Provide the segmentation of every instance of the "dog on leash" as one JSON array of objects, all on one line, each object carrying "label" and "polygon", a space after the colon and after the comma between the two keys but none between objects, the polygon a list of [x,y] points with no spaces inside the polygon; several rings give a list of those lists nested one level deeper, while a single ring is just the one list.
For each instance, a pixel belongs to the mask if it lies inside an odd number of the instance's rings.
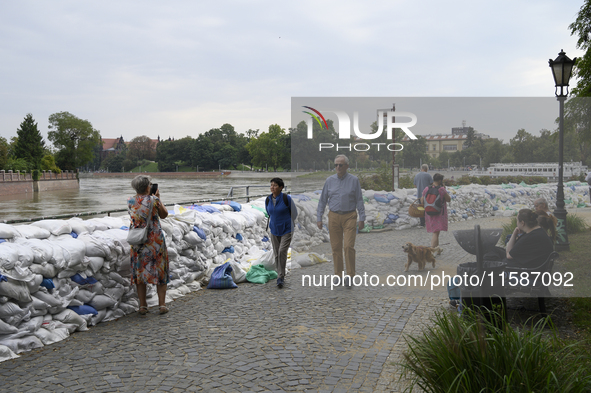
[{"label": "dog on leash", "polygon": [[440,255],[443,250],[439,247],[435,247],[435,248],[423,246],[416,246],[409,242],[402,246],[402,247],[405,253],[407,253],[408,258],[404,272],[408,271],[410,266],[412,262],[416,262],[419,266],[419,270],[423,270],[428,262],[431,262],[434,269],[436,261],[433,254]]}]

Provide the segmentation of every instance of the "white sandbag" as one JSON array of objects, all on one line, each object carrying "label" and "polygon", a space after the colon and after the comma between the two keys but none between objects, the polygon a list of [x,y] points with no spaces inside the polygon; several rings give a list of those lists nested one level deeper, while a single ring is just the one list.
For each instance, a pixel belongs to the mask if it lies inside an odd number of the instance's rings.
[{"label": "white sandbag", "polygon": [[54,328],[49,330],[44,327],[39,328],[34,334],[44,345],[50,345],[56,343],[65,339],[70,336],[68,329],[64,328]]},{"label": "white sandbag", "polygon": [[110,288],[105,289],[104,291],[104,295],[108,296],[117,301],[121,301],[120,300],[125,292],[125,288],[122,285],[118,284],[117,286]]},{"label": "white sandbag", "polygon": [[10,317],[14,315],[23,315],[27,312],[24,310],[17,304],[9,301],[3,304],[0,304],[0,318],[6,318]]},{"label": "white sandbag", "polygon": [[9,278],[8,277],[8,281],[0,281],[0,296],[5,296],[16,300],[22,302],[31,302],[31,295],[26,283]]},{"label": "white sandbag", "polygon": [[84,220],[78,217],[75,217],[68,220],[67,221],[71,228],[72,232],[76,233],[77,235],[86,234],[91,234],[94,230],[94,226],[92,225],[86,225]]},{"label": "white sandbag", "polygon": [[51,233],[47,230],[36,226],[28,225],[20,225],[22,226],[17,226],[13,228],[15,230],[23,237],[27,238],[46,239],[50,237]]},{"label": "white sandbag", "polygon": [[43,280],[43,276],[39,274],[31,274],[32,278],[33,279],[26,280],[28,279],[23,279],[26,283],[30,293],[32,294],[38,291]]},{"label": "white sandbag", "polygon": [[84,304],[90,303],[96,294],[86,289],[80,289],[75,297],[78,300]]},{"label": "white sandbag", "polygon": [[89,257],[99,257],[106,258],[111,254],[111,250],[101,239],[89,234],[87,234],[78,236],[77,240],[82,241],[85,246],[85,255]]},{"label": "white sandbag", "polygon": [[49,294],[46,289],[44,290],[42,289],[33,294],[32,297],[36,298],[41,301],[45,303],[50,307],[57,307],[62,306],[62,302],[61,298],[59,298],[52,294]]},{"label": "white sandbag", "polygon": [[107,310],[107,313],[103,321],[106,322],[115,320],[125,316],[125,312],[121,309],[117,308],[119,309],[111,310]]},{"label": "white sandbag", "polygon": [[246,282],[246,272],[242,267],[240,264],[235,261],[231,260],[230,263],[232,270],[231,275],[233,280],[236,284],[244,282]]},{"label": "white sandbag", "polygon": [[42,316],[36,316],[38,317],[33,317],[31,318],[27,321],[22,321],[18,326],[18,330],[27,332],[31,334],[35,334],[33,333],[40,328],[44,320]]},{"label": "white sandbag", "polygon": [[[23,245],[21,244],[4,242],[0,244],[0,258],[4,259],[1,255],[5,253],[12,258],[13,254],[7,250],[7,248],[11,249],[17,252],[17,262],[13,261],[15,266],[20,262],[18,265],[24,268],[29,266],[35,261],[35,256],[32,249],[28,246]],[[11,269],[15,268],[3,263],[2,266],[5,269]]]},{"label": "white sandbag", "polygon": [[80,317],[77,313],[70,309],[66,309],[61,312],[53,315],[51,319],[59,321],[66,324],[73,324],[80,328],[83,324],[86,328],[86,323],[84,319]]},{"label": "white sandbag", "polygon": [[31,249],[34,259],[34,263],[39,263],[48,262],[52,258],[53,254],[53,249],[48,240],[17,238],[15,240],[15,244],[19,244]]},{"label": "white sandbag", "polygon": [[138,307],[131,304],[125,303],[119,303],[118,308],[122,310],[126,315],[137,311],[138,309]]},{"label": "white sandbag", "polygon": [[21,235],[16,231],[14,229],[12,225],[4,224],[5,223],[0,223],[0,239],[12,239],[16,237]]},{"label": "white sandbag", "polygon": [[42,228],[48,231],[52,234],[57,236],[65,234],[69,234],[73,231],[68,221],[51,219],[45,219],[47,220],[42,220],[31,223],[30,225]]},{"label": "white sandbag", "polygon": [[43,276],[44,277],[51,278],[56,276],[58,272],[58,269],[53,265],[49,263],[45,262],[41,263],[42,264],[35,263],[28,267],[34,274],[38,274]]},{"label": "white sandbag", "polygon": [[108,296],[104,295],[96,295],[89,304],[97,310],[101,310],[105,309],[109,307],[113,307],[117,302],[117,301]]},{"label": "white sandbag", "polygon": [[5,322],[1,319],[0,320],[0,336],[5,335],[13,334],[18,332],[18,328]]},{"label": "white sandbag", "polygon": [[95,273],[99,271],[103,266],[104,264],[104,258],[100,257],[89,257],[89,266],[91,270]]},{"label": "white sandbag", "polygon": [[101,309],[103,310],[97,310],[98,312],[98,314],[91,317],[91,321],[90,326],[93,326],[101,322],[105,317],[107,313],[107,310],[105,309]]},{"label": "white sandbag", "polygon": [[53,242],[58,245],[63,249],[64,253],[64,258],[67,263],[68,269],[83,263],[86,252],[86,246],[84,242],[80,240],[72,238],[71,236],[63,236]]},{"label": "white sandbag", "polygon": [[19,356],[6,346],[2,345],[0,345],[0,362],[20,357]]}]

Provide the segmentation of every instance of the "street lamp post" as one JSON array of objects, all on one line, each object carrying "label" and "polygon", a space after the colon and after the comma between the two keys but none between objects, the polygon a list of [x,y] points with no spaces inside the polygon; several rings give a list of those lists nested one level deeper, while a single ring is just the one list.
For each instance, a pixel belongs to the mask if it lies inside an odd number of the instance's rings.
[{"label": "street lamp post", "polygon": [[557,196],[556,207],[553,213],[557,220],[557,235],[555,247],[556,251],[568,251],[570,247],[567,234],[567,212],[565,208],[563,184],[563,145],[564,123],[564,103],[568,94],[569,80],[571,76],[573,67],[577,58],[570,60],[562,49],[558,56],[555,60],[549,59],[549,66],[551,67],[555,83],[555,94],[559,103],[559,179],[557,191]]}]

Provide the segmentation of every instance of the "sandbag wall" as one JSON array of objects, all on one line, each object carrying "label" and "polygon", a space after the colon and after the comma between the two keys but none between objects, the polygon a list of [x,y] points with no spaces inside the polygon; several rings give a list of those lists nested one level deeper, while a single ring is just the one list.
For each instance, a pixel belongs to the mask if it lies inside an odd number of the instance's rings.
[{"label": "sandbag wall", "polygon": [[[126,241],[129,217],[104,217],[95,219],[46,220],[19,226],[0,224],[0,361],[12,358],[18,353],[63,340],[75,331],[83,331],[98,323],[113,320],[136,311],[139,306],[135,287],[130,285],[130,248]],[[245,271],[252,265],[262,263],[272,267],[264,207],[265,197],[248,204],[240,205],[234,202],[184,208],[177,205],[169,217],[161,221],[169,254],[171,280],[167,294],[167,302],[198,289],[207,282],[214,269],[229,260],[233,267],[234,282],[244,282]],[[449,189],[452,199],[449,208],[449,220],[454,221],[496,215],[514,216],[520,208],[533,206],[533,200],[545,197],[553,208],[556,197],[556,185],[512,185],[486,186],[472,185]],[[418,225],[419,220],[408,216],[408,207],[416,198],[416,189],[402,189],[392,193],[364,191],[367,227],[390,226],[400,231]],[[329,239],[327,229],[327,209],[323,217],[324,229],[319,231],[316,224],[316,214],[319,192],[292,196],[299,211],[292,242],[292,250],[303,252]],[[583,207],[588,199],[588,185],[577,182],[565,186],[566,208]],[[156,289],[149,285],[148,306],[157,305]]]},{"label": "sandbag wall", "polygon": [[[491,185],[487,186],[479,185],[471,185],[447,188],[452,200],[448,206],[448,218],[450,222],[500,215],[508,217],[515,215],[521,208],[533,208],[533,201],[539,198],[544,198],[548,201],[550,209],[554,209],[556,201],[556,184],[542,184],[530,186],[523,184]],[[402,189],[395,192],[377,192],[369,190],[363,192],[368,226],[390,226],[397,230],[405,229],[418,225],[419,220],[408,216],[408,208],[417,198],[417,189]],[[564,191],[566,208],[570,210],[583,207],[589,202],[589,185],[578,181],[565,184]]]}]

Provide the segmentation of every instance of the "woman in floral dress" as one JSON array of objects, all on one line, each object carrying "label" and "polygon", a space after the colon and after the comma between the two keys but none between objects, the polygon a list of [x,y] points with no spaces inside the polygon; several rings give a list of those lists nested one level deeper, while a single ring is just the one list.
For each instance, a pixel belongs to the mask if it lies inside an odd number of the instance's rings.
[{"label": "woman in floral dress", "polygon": [[[146,296],[147,284],[155,284],[157,288],[160,315],[168,312],[165,302],[167,286],[169,279],[169,260],[163,232],[161,227],[159,218],[167,218],[168,212],[160,200],[159,189],[154,195],[150,196],[151,179],[141,174],[132,180],[131,184],[137,194],[129,198],[127,202],[131,221],[131,226],[135,228],[142,228],[148,225],[150,226],[147,243],[139,245],[131,245],[131,285],[136,284],[140,305],[139,314],[144,316],[148,312]],[[151,203],[153,212],[148,220]]]},{"label": "woman in floral dress", "polygon": [[432,233],[431,246],[434,248],[439,246],[439,237],[440,231],[448,231],[448,215],[447,202],[451,202],[451,197],[447,192],[445,186],[442,185],[444,176],[438,173],[433,176],[433,184],[425,188],[422,194],[422,201],[424,204],[424,199],[427,192],[430,187],[437,187],[439,192],[440,198],[442,202],[442,209],[440,215],[431,215],[425,214],[425,221],[427,232]]}]

